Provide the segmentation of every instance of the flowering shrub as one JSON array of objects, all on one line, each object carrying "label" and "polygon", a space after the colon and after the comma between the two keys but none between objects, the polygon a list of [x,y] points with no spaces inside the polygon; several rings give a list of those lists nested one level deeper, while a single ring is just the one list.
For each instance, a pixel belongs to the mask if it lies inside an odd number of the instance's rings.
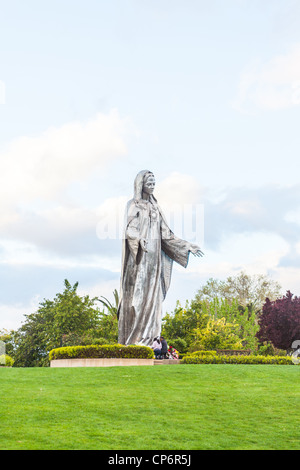
[{"label": "flowering shrub", "polygon": [[179,352],[172,346],[170,346],[168,350],[168,358],[171,359],[178,359],[179,357]]}]

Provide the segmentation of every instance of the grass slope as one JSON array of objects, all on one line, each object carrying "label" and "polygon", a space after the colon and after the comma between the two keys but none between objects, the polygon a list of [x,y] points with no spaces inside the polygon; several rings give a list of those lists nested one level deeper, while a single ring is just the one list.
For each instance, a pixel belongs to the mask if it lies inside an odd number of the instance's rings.
[{"label": "grass slope", "polygon": [[0,413],[1,417],[0,438],[0,449],[45,449],[152,450],[235,449],[299,449],[299,366],[256,365],[165,365],[159,366],[100,368],[56,368],[0,369]]}]

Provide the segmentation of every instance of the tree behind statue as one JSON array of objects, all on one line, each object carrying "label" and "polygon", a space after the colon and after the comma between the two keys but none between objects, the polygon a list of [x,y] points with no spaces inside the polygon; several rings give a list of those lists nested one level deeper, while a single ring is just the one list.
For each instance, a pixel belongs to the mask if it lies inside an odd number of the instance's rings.
[{"label": "tree behind statue", "polygon": [[258,320],[260,328],[257,334],[257,336],[260,342],[269,341],[273,344],[275,348],[283,349],[289,352],[291,350],[292,346],[295,341],[300,341],[300,297],[295,296],[289,291],[287,291],[286,295],[274,301],[267,299],[263,307],[263,311]]}]

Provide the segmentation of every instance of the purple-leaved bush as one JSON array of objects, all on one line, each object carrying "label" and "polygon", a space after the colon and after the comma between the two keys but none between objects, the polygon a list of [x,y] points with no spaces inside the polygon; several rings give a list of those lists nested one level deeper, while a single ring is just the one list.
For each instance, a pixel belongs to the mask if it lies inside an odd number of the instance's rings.
[{"label": "purple-leaved bush", "polygon": [[260,342],[269,341],[277,348],[287,350],[291,348],[294,341],[300,340],[300,297],[295,296],[289,291],[287,291],[286,295],[274,301],[271,301],[267,298],[258,321],[260,328],[257,334],[257,336]]}]

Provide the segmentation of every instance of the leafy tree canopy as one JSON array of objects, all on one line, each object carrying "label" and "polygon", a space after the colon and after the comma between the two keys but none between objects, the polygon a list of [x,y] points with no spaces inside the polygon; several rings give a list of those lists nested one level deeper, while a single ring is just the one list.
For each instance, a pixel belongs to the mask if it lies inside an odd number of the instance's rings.
[{"label": "leafy tree canopy", "polygon": [[[211,300],[204,300],[200,301],[196,295],[196,299],[186,303],[184,308],[178,303],[174,312],[164,317],[162,331],[164,336],[166,336],[171,344],[176,344],[179,338],[185,342],[186,346],[182,350],[178,344],[179,351],[183,353],[190,349],[195,350],[196,346],[207,349],[207,345],[213,342],[211,338],[217,334],[219,339],[215,341],[219,349],[249,348],[255,351],[258,341],[255,335],[258,330],[257,319],[255,313],[246,307],[242,307],[236,299],[229,300],[216,297]],[[220,334],[223,327],[223,332],[228,336],[228,341],[226,343],[224,334]]]},{"label": "leafy tree canopy", "polygon": [[95,306],[96,298],[92,299],[87,295],[82,297],[77,294],[78,282],[72,286],[67,280],[64,280],[65,288],[63,292],[56,295],[54,300],[45,300],[41,302],[37,312],[25,316],[26,320],[19,330],[14,334],[15,346],[15,366],[38,366],[47,364],[49,351],[54,348],[61,346],[63,336],[74,333],[80,335],[88,331],[96,329],[99,324],[99,309]]},{"label": "leafy tree canopy", "polygon": [[242,270],[237,276],[229,276],[225,281],[217,279],[211,278],[197,291],[196,300],[207,300],[211,301],[217,297],[221,299],[226,299],[228,300],[237,299],[240,305],[244,307],[247,306],[258,311],[261,309],[266,299],[274,300],[281,295],[281,286],[275,281],[269,278],[265,275],[251,275],[247,274]]}]

